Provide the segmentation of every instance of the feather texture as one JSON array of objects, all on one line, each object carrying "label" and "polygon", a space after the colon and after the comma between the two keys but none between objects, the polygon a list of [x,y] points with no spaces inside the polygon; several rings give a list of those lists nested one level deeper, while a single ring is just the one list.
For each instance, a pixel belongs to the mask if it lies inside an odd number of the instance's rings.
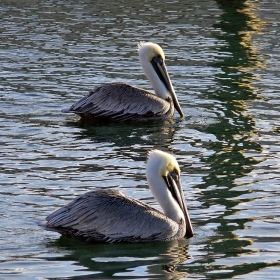
[{"label": "feather texture", "polygon": [[123,194],[116,190],[101,190],[97,191],[90,191],[75,199],[65,206],[57,210],[48,216],[44,225],[45,229],[49,230],[53,230],[67,236],[77,238],[88,241],[119,242],[149,242],[163,240],[172,240],[177,238],[178,228],[178,224],[167,217],[157,209]]},{"label": "feather texture", "polygon": [[86,96],[75,103],[68,109],[64,109],[63,112],[70,112],[78,114],[83,118],[92,118],[105,117],[109,119],[117,121],[132,120],[157,119],[164,119],[169,117],[174,114],[174,107],[171,101],[164,100],[151,93],[148,91],[120,82],[114,83],[103,84],[97,87]]}]

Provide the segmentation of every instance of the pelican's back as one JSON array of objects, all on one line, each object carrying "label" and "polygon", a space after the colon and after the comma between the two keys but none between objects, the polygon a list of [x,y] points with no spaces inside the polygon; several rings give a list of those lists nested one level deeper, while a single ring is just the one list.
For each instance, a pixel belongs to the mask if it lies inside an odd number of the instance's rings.
[{"label": "pelican's back", "polygon": [[178,224],[168,218],[162,213],[156,209],[146,204],[127,196],[116,190],[101,190],[88,192],[74,200],[65,206],[57,210],[48,216],[44,225],[45,229],[58,232],[63,235],[78,238],[87,241],[120,242],[148,242],[166,240],[172,240],[178,238]]},{"label": "pelican's back", "polygon": [[99,118],[105,118],[116,121],[136,120],[155,119],[165,119],[171,117],[174,113],[174,107],[172,102],[164,100],[145,90],[123,83],[119,82],[117,83],[111,83],[103,84],[97,87],[86,96],[75,103],[68,109],[63,109],[62,112],[70,112],[75,113],[86,119]]}]

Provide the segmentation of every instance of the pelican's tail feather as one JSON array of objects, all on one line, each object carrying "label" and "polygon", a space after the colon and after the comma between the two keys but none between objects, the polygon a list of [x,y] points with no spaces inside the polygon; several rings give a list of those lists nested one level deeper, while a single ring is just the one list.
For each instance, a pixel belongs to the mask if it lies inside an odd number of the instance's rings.
[{"label": "pelican's tail feather", "polygon": [[71,112],[70,108],[64,108],[60,111],[63,113],[71,113],[72,111]]}]

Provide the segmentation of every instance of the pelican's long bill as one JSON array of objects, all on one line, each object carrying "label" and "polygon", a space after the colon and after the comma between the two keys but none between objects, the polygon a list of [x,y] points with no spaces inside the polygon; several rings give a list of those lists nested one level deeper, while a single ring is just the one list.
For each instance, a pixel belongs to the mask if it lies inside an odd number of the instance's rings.
[{"label": "pelican's long bill", "polygon": [[185,218],[186,228],[186,237],[189,238],[193,237],[194,234],[192,226],[187,208],[181,184],[180,177],[177,170],[175,168],[173,171],[168,173],[166,177],[163,177],[166,184],[173,197],[176,201],[180,207],[183,213]]},{"label": "pelican's long bill", "polygon": [[168,90],[171,96],[175,108],[183,119],[184,115],[184,114],[181,108],[178,100],[176,95],[170,78],[164,61],[160,56],[157,56],[152,58],[151,63],[153,67],[160,79],[164,84]]}]

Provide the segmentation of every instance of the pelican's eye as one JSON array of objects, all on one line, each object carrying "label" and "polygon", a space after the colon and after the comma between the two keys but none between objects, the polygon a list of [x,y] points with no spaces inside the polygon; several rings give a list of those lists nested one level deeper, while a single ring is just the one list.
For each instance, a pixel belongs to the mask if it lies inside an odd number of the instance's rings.
[{"label": "pelican's eye", "polygon": [[159,63],[161,66],[163,62],[162,56],[159,54],[155,56],[154,56],[151,61],[153,61]]},{"label": "pelican's eye", "polygon": [[178,182],[180,178],[180,177],[179,173],[177,169],[175,169],[171,172],[170,173],[170,174],[175,182]]}]

